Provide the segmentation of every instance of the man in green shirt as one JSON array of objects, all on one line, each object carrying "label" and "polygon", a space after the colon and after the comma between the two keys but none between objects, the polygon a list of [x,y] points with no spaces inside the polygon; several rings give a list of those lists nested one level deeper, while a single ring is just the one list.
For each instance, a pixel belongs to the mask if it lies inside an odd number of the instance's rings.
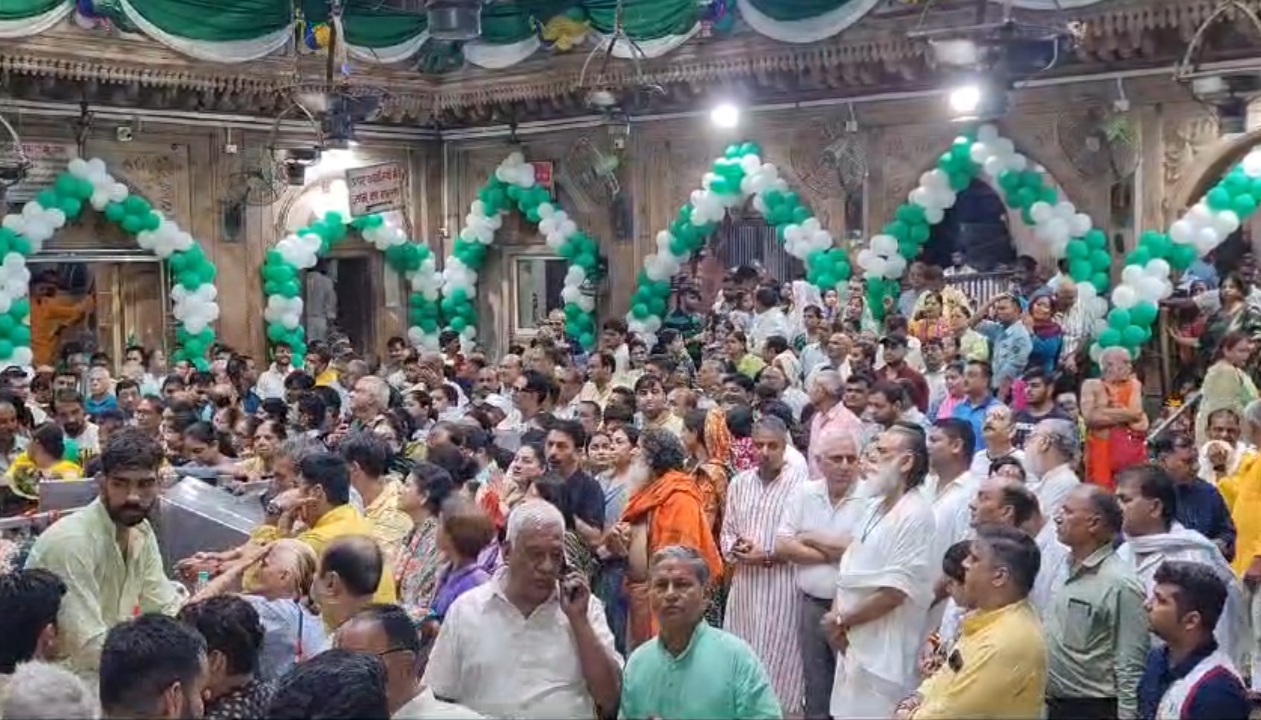
[{"label": "man in green shirt", "polygon": [[764,666],[749,645],[739,638],[705,623],[706,592],[711,580],[707,563],[693,547],[669,546],[655,553],[650,564],[649,605],[661,628],[658,636],[636,649],[628,659],[623,678],[620,717],[626,720],[665,718],[672,720],[702,720],[718,718],[737,720],[765,720],[784,717]]}]

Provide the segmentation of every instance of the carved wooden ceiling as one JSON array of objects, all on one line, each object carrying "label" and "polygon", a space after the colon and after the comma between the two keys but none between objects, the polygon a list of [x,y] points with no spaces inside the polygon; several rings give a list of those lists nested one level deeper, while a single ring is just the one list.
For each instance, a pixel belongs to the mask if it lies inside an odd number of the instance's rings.
[{"label": "carved wooden ceiling", "polygon": [[[634,114],[669,113],[703,106],[716,97],[734,97],[750,103],[797,102],[931,88],[943,79],[929,64],[924,43],[907,37],[908,31],[972,23],[971,3],[940,2],[929,9],[901,6],[875,12],[831,40],[796,47],[749,33],[723,39],[697,38],[664,57],[645,62],[638,73],[630,61],[615,61],[602,80],[624,108]],[[285,90],[300,79],[322,78],[322,58],[274,56],[240,66],[194,61],[143,39],[85,36],[75,28],[63,28],[0,47],[0,92],[21,99],[271,116],[289,103]],[[386,88],[389,93],[377,123],[444,128],[533,121],[593,114],[585,89],[577,87],[586,52],[579,51],[568,55],[534,58],[504,70],[463,69],[447,75],[425,75],[408,66],[356,66],[350,81]],[[1073,53],[1045,75],[1072,75],[1120,69],[1169,66],[1177,62],[1197,28],[1214,9],[1215,0],[1116,0],[1073,11],[1069,17],[1027,11],[1024,16],[1046,24],[1070,22],[1080,38]],[[1257,39],[1236,29],[1228,16],[1206,39],[1203,60],[1225,60],[1254,55]],[[1261,10],[1261,0],[1243,0],[1247,5]],[[660,87],[660,92],[645,92],[645,85]]]}]

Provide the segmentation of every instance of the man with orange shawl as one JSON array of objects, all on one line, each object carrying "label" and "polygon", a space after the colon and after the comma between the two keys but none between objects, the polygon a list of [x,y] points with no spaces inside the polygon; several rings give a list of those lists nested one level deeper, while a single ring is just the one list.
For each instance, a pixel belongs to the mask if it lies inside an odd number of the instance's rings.
[{"label": "man with orange shawl", "polygon": [[632,469],[633,490],[620,522],[607,537],[606,544],[610,552],[627,558],[626,588],[630,611],[627,647],[631,650],[657,634],[658,626],[648,604],[649,562],[654,553],[665,547],[679,545],[695,549],[705,560],[715,581],[722,576],[722,564],[716,543],[704,511],[704,499],[698,485],[683,469],[687,455],[678,437],[666,430],[648,428],[639,438],[639,455]]}]

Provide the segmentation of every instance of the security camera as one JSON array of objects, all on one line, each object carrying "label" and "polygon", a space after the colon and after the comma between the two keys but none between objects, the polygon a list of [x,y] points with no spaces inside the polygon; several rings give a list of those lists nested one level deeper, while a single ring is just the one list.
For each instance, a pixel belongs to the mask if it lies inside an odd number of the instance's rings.
[{"label": "security camera", "polygon": [[134,130],[129,126],[118,126],[116,129],[116,140],[119,142],[131,142],[134,138]]}]

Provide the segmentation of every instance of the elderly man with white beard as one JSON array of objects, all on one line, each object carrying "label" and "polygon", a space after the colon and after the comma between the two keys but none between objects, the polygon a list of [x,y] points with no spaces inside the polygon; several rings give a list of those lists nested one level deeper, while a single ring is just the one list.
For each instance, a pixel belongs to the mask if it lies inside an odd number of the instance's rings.
[{"label": "elderly man with white beard", "polygon": [[931,502],[918,490],[928,475],[928,455],[924,435],[917,426],[896,422],[876,438],[873,449],[876,469],[867,482],[872,498],[859,521],[856,532],[840,563],[834,609],[824,618],[824,627],[839,655],[830,708],[833,719],[891,717],[898,703],[914,689],[917,683],[916,659],[931,598],[935,569],[932,565],[935,523]]},{"label": "elderly man with white beard", "polygon": [[1059,419],[1047,419],[1036,424],[1026,439],[1025,446],[1025,465],[1033,475],[1027,485],[1038,498],[1042,514],[1046,517],[1054,517],[1069,494],[1081,483],[1074,470],[1080,443],[1077,426],[1071,421]]},{"label": "elderly man with white beard", "polygon": [[1214,633],[1221,649],[1239,666],[1248,650],[1248,618],[1240,589],[1230,566],[1222,555],[1217,545],[1198,532],[1186,528],[1175,520],[1177,498],[1175,481],[1164,468],[1155,464],[1145,464],[1125,469],[1117,475],[1116,497],[1123,511],[1123,529],[1127,542],[1118,549],[1117,556],[1133,564],[1149,598],[1154,590],[1156,571],[1166,560],[1196,562],[1211,568],[1226,584],[1228,591],[1226,603]]}]

